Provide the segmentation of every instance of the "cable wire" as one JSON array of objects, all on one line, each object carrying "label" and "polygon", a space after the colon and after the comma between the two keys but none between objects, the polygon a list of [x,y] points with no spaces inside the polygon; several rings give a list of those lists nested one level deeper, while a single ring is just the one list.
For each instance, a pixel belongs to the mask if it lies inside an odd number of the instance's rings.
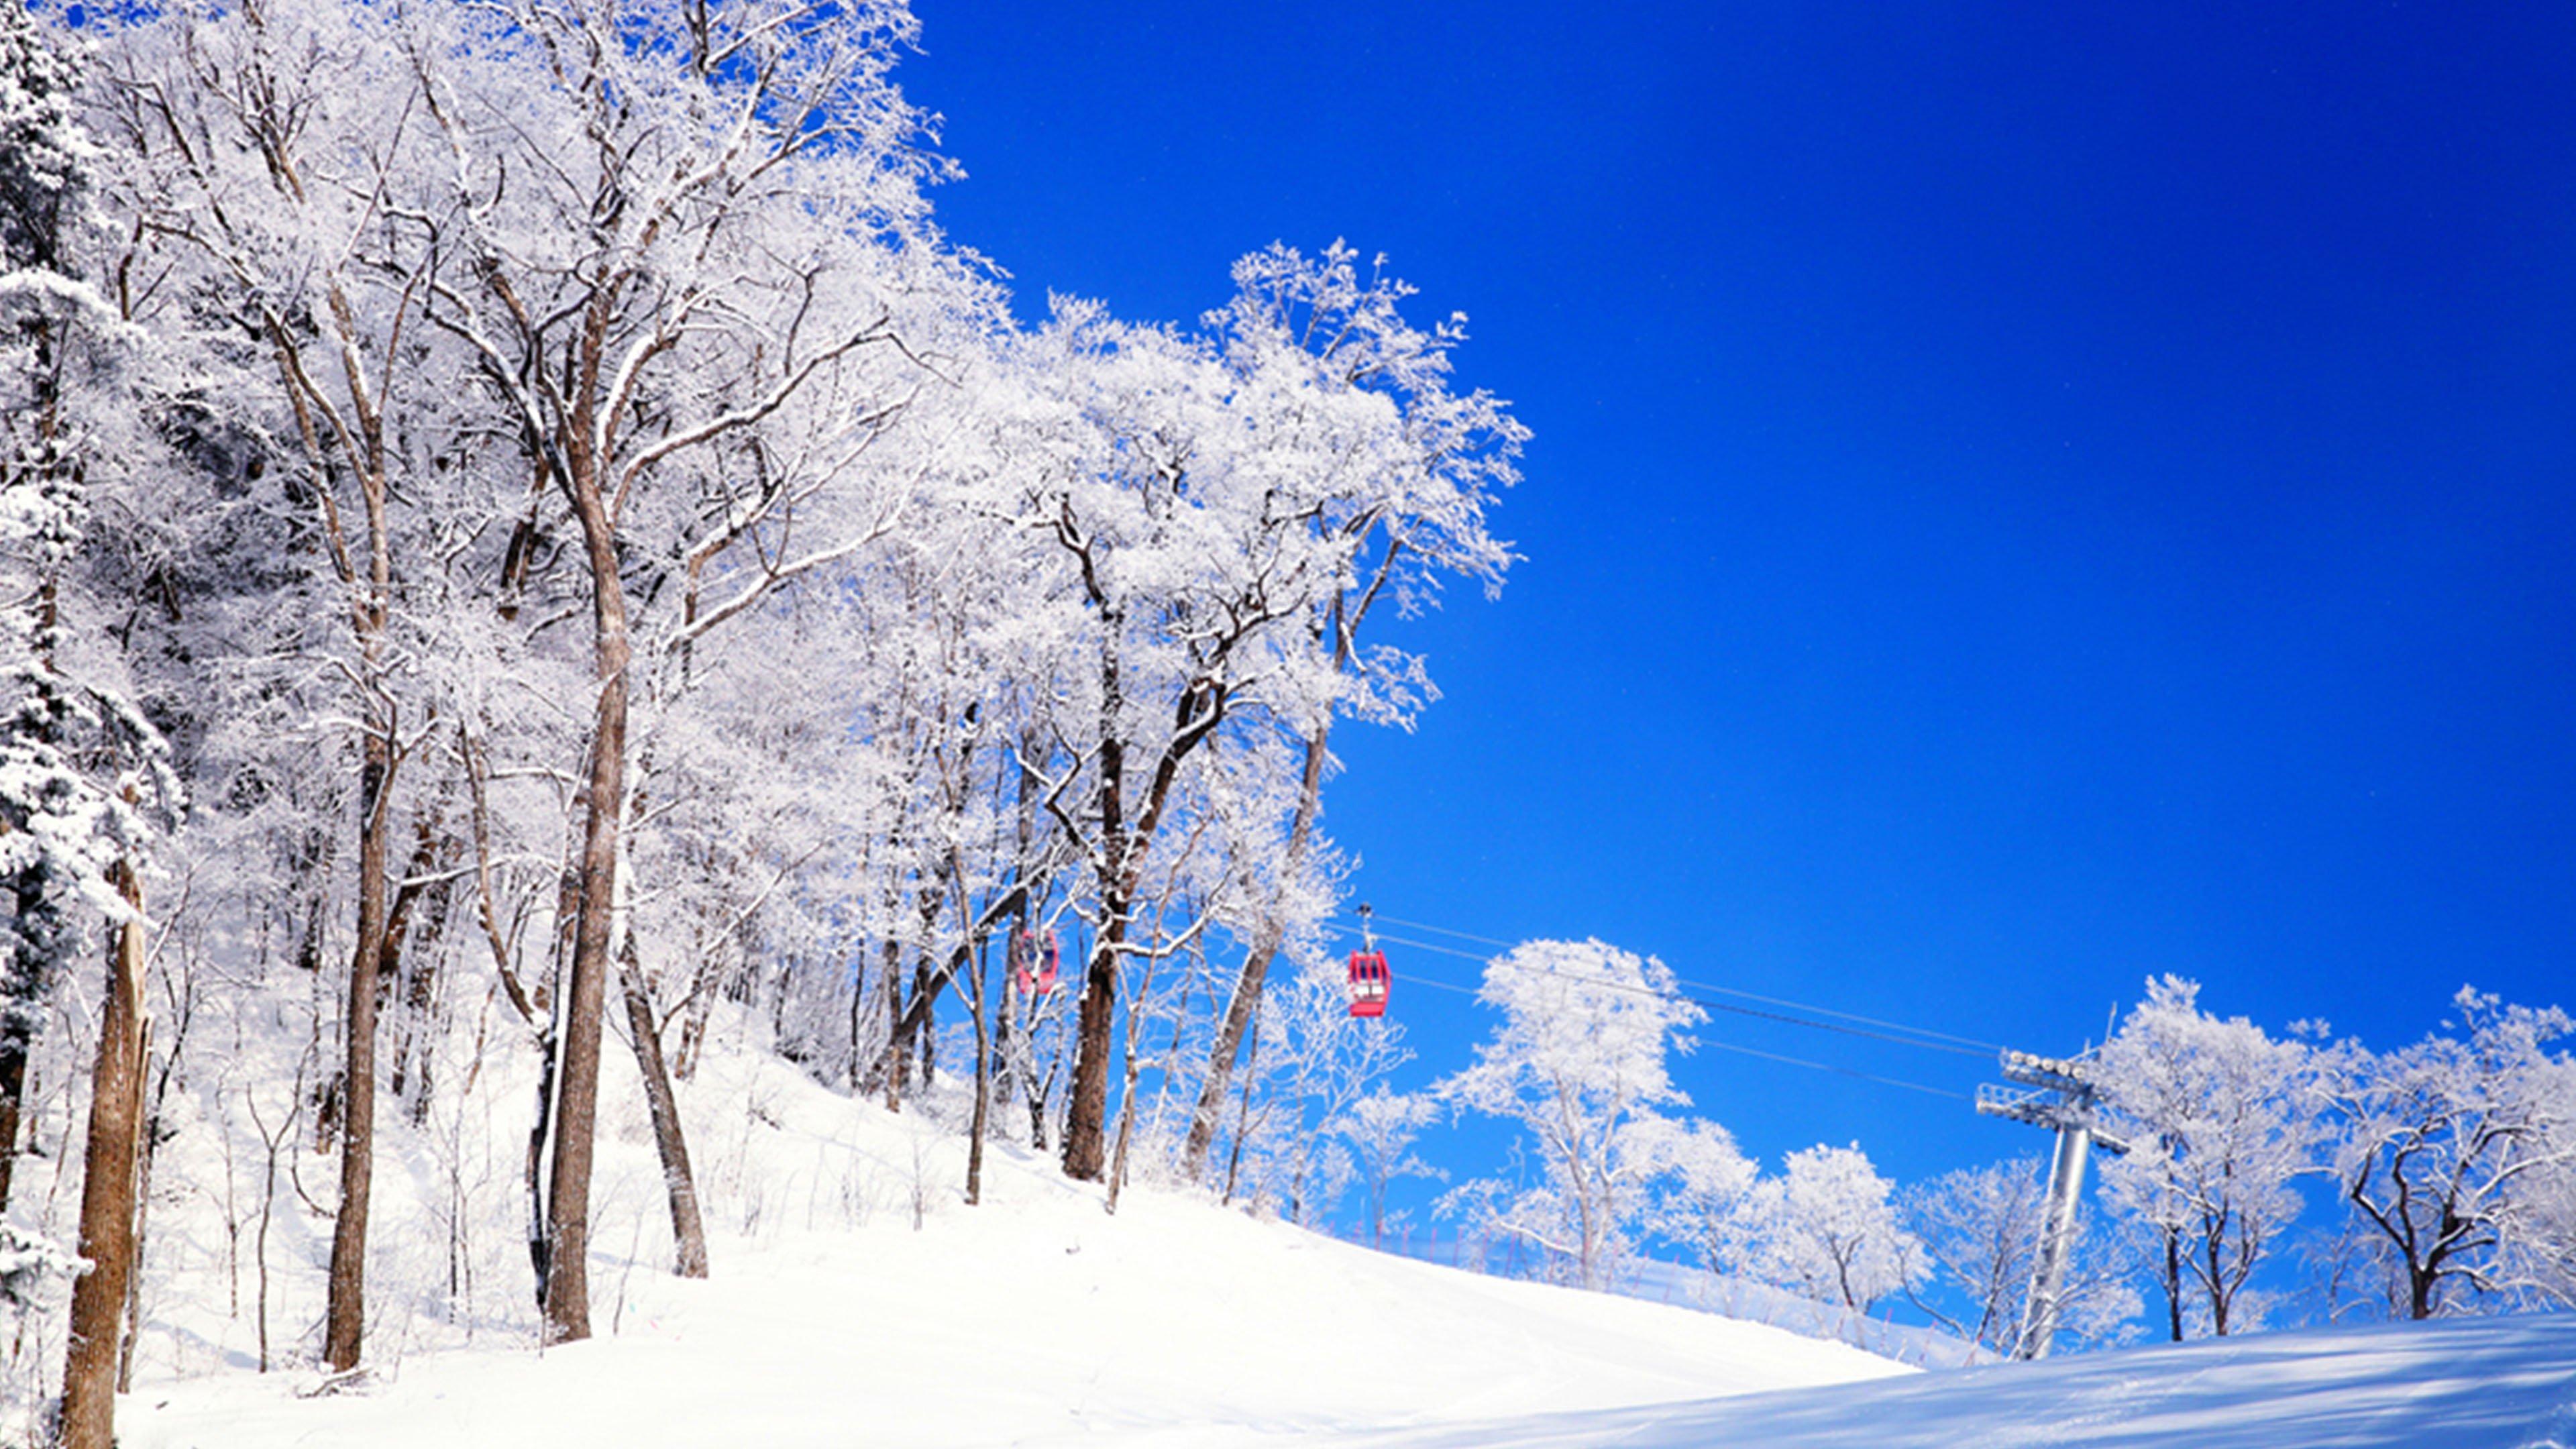
[{"label": "cable wire", "polygon": [[[1769,1052],[1732,1043],[1701,1038],[1695,1044],[1773,1062],[1798,1066],[1957,1101],[1974,1101],[1968,1094],[1947,1089],[1861,1071],[1852,1068]],[[1408,984],[1472,996],[1477,994],[1477,989],[1414,974],[1389,971],[1389,975]]]},{"label": "cable wire", "polygon": [[[1951,1043],[1956,1048],[1975,1048],[1973,1052],[1962,1051],[1963,1055],[1988,1055],[2005,1049],[2000,1044],[1802,1002],[1676,977],[1678,985],[1790,1010],[1803,1011],[1928,1039],[1914,1044],[1929,1046],[1935,1041]],[[1517,944],[1425,923],[1378,914],[1372,917],[1399,926],[1475,942],[1509,951]],[[1419,943],[1411,943],[1430,949],[1480,960],[1487,959],[1480,955]]]},{"label": "cable wire", "polygon": [[[1708,1010],[1784,1023],[1833,1033],[1981,1059],[1990,1054],[1986,1051],[1824,1021],[1710,999],[1683,990],[1669,994]],[[1515,964],[1513,969],[1563,978],[1594,988],[1648,996],[1665,995],[1649,988],[1572,976],[1545,968]],[[1376,939],[1403,946],[1483,962],[1491,958],[1439,945],[1377,932]],[[1876,1021],[1795,1003],[1777,1003],[1857,1020]],[[1330,923],[1324,928],[1347,937],[1361,934],[1357,929]],[[1676,978],[1676,984],[1706,990],[1726,990]],[[1751,993],[1730,992],[1753,1000],[1774,1001]],[[1891,1026],[1900,1031],[1920,1031],[1893,1023],[1877,1023]]]}]

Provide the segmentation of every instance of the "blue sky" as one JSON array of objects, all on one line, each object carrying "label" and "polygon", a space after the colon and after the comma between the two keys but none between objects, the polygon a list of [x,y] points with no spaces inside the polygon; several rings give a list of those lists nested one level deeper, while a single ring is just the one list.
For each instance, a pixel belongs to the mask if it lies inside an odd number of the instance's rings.
[{"label": "blue sky", "polygon": [[[1462,377],[1511,398],[1537,437],[1496,523],[1526,556],[1497,604],[1463,596],[1399,637],[1427,653],[1446,696],[1412,736],[1347,728],[1326,826],[1365,861],[1354,886],[1383,913],[1497,938],[1588,934],[1662,956],[1684,976],[2051,1052],[2080,1047],[2153,971],[2201,978],[2206,1006],[2272,1026],[2313,1016],[2387,1046],[2429,1030],[2460,983],[2576,1006],[2576,683],[2576,106],[2576,10],[2564,6],[1115,4],[1075,7],[919,0],[926,51],[903,74],[971,175],[935,198],[950,233],[1007,266],[1031,312],[1051,289],[1100,298],[1129,318],[1189,318],[1222,300],[1230,259],[1274,239],[1387,251],[1433,310],[1471,313]],[[1680,1072],[1699,1103],[1760,1155],[1853,1138],[1906,1178],[2045,1145],[1952,1101],[1707,1050]],[[1975,1060],[1725,1018],[1706,1037],[1964,1091],[1992,1073]],[[1461,996],[1397,986],[1424,1078],[1459,1064],[1486,1025]],[[1396,946],[1397,970],[1472,982],[1473,962]]]}]

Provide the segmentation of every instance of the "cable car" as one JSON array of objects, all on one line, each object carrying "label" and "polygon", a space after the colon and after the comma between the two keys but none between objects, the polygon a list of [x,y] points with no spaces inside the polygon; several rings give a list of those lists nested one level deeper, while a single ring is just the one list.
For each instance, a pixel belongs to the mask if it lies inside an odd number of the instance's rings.
[{"label": "cable car", "polygon": [[1354,1018],[1378,1018],[1384,1016],[1392,974],[1382,950],[1370,949],[1352,952],[1348,965],[1349,1015]]},{"label": "cable car", "polygon": [[1060,959],[1059,941],[1055,932],[1047,931],[1042,949],[1035,932],[1021,931],[1014,939],[1014,981],[1021,994],[1032,997],[1042,996],[1053,991],[1058,984]]}]

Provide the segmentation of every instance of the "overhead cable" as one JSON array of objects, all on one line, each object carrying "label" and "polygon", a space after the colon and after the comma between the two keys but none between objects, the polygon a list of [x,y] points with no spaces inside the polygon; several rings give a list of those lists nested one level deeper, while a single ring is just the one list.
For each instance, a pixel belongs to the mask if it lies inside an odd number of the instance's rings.
[{"label": "overhead cable", "polygon": [[[1513,969],[1572,980],[1589,987],[1657,997],[1672,995],[1708,1010],[1778,1022],[1828,1032],[1981,1059],[1989,1055],[1988,1051],[1921,1038],[1936,1033],[1788,1002],[1773,1003],[1891,1027],[1894,1032],[1914,1032],[1918,1035],[1900,1035],[1837,1022],[1813,1020],[1798,1016],[1716,1000],[1689,991],[1661,992],[1645,987],[1570,975],[1543,967],[1512,962]],[[1479,953],[1378,933],[1375,940],[1481,962],[1498,961]],[[1677,985],[1693,987],[1700,991],[1725,990],[1675,978]],[[1352,928],[1328,924],[1327,929],[1346,936],[1359,934]],[[1732,994],[1770,1002],[1775,999],[1737,992]]]},{"label": "overhead cable", "polygon": [[[1695,1044],[1773,1062],[1798,1066],[1953,1100],[1973,1101],[1968,1094],[1827,1063],[1765,1051],[1722,1041],[1700,1038]],[[1476,989],[1411,973],[1391,972],[1394,977],[1411,985],[1473,996]]]},{"label": "overhead cable", "polygon": [[[1961,1054],[1984,1056],[2004,1050],[2000,1044],[1802,1002],[1760,994],[1726,986],[1676,977],[1676,983],[1693,989],[1761,1003],[1770,1006],[1836,1018],[1928,1039],[1922,1045],[1937,1041],[1975,1050]],[[1375,920],[1487,945],[1507,951],[1519,944],[1420,922],[1399,919],[1379,913],[1374,916]],[[1460,952],[1451,948],[1428,946],[1423,947],[1478,960],[1488,959],[1479,953]]]}]

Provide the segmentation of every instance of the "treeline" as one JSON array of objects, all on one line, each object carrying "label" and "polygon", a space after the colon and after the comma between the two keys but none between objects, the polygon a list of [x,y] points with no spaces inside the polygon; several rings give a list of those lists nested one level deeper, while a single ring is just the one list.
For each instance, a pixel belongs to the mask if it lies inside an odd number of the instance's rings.
[{"label": "treeline", "polygon": [[2576,1308],[2576,1057],[2554,1046],[2576,1032],[2565,1011],[2521,1006],[2463,987],[2444,1030],[2383,1050],[2304,1022],[2283,1036],[2203,1009],[2197,982],[2161,976],[2078,1068],[2093,1085],[2091,1105],[2065,1112],[2097,1136],[2099,1167],[2052,1299],[2034,1311],[2035,1282],[2048,1234],[2049,1163],[2027,1155],[1902,1186],[1879,1172],[1857,1144],[1790,1151],[1767,1173],[1715,1122],[1692,1116],[1667,1061],[1706,1017],[1663,964],[1595,942],[1535,941],[1490,962],[1479,998],[1504,1018],[1473,1064],[1415,1097],[1373,1097],[1372,1233],[1385,1175],[1424,1125],[1453,1110],[1486,1112],[1523,1128],[1527,1171],[1459,1185],[1442,1202],[1469,1235],[1562,1282],[1610,1287],[1652,1255],[1788,1290],[1858,1318],[1902,1304],[1999,1357],[2045,1352],[2052,1329],[2064,1345],[2238,1334],[2289,1323]]},{"label": "treeline", "polygon": [[[891,74],[915,27],[902,4],[589,0],[579,5],[271,1],[0,17],[1,392],[0,555],[9,576],[0,861],[14,899],[0,1050],[0,1193],[32,1108],[28,1069],[71,1019],[103,1020],[79,1278],[63,1423],[71,1442],[103,1445],[139,1192],[158,1141],[157,1096],[265,1033],[302,1034],[294,1129],[333,1159],[324,1362],[348,1370],[364,1357],[374,1156],[392,1105],[425,1122],[455,1035],[542,1063],[524,1165],[532,1278],[550,1339],[585,1337],[603,1027],[614,1017],[644,1083],[682,1273],[708,1269],[677,1092],[716,1031],[755,1032],[817,1077],[898,1106],[935,1070],[941,1012],[971,1020],[975,1144],[1007,1120],[1081,1179],[1115,1179],[1142,1143],[1189,1175],[1288,1198],[1329,1165],[1314,1097],[1348,1096],[1399,1047],[1350,1032],[1324,986],[1263,1005],[1274,961],[1315,958],[1338,864],[1318,821],[1337,718],[1404,724],[1431,694],[1419,665],[1378,636],[1451,582],[1491,590],[1510,561],[1484,517],[1526,435],[1497,399],[1450,382],[1462,320],[1409,321],[1405,286],[1344,247],[1245,257],[1226,304],[1191,326],[1133,324],[1065,298],[1037,326],[1015,321],[996,270],[933,225],[926,189],[953,170]],[[506,1006],[500,1030],[451,1009],[481,994]],[[1150,1070],[1160,1111],[1140,1129],[1137,1081]],[[110,935],[123,943],[103,999],[95,966]]]}]

